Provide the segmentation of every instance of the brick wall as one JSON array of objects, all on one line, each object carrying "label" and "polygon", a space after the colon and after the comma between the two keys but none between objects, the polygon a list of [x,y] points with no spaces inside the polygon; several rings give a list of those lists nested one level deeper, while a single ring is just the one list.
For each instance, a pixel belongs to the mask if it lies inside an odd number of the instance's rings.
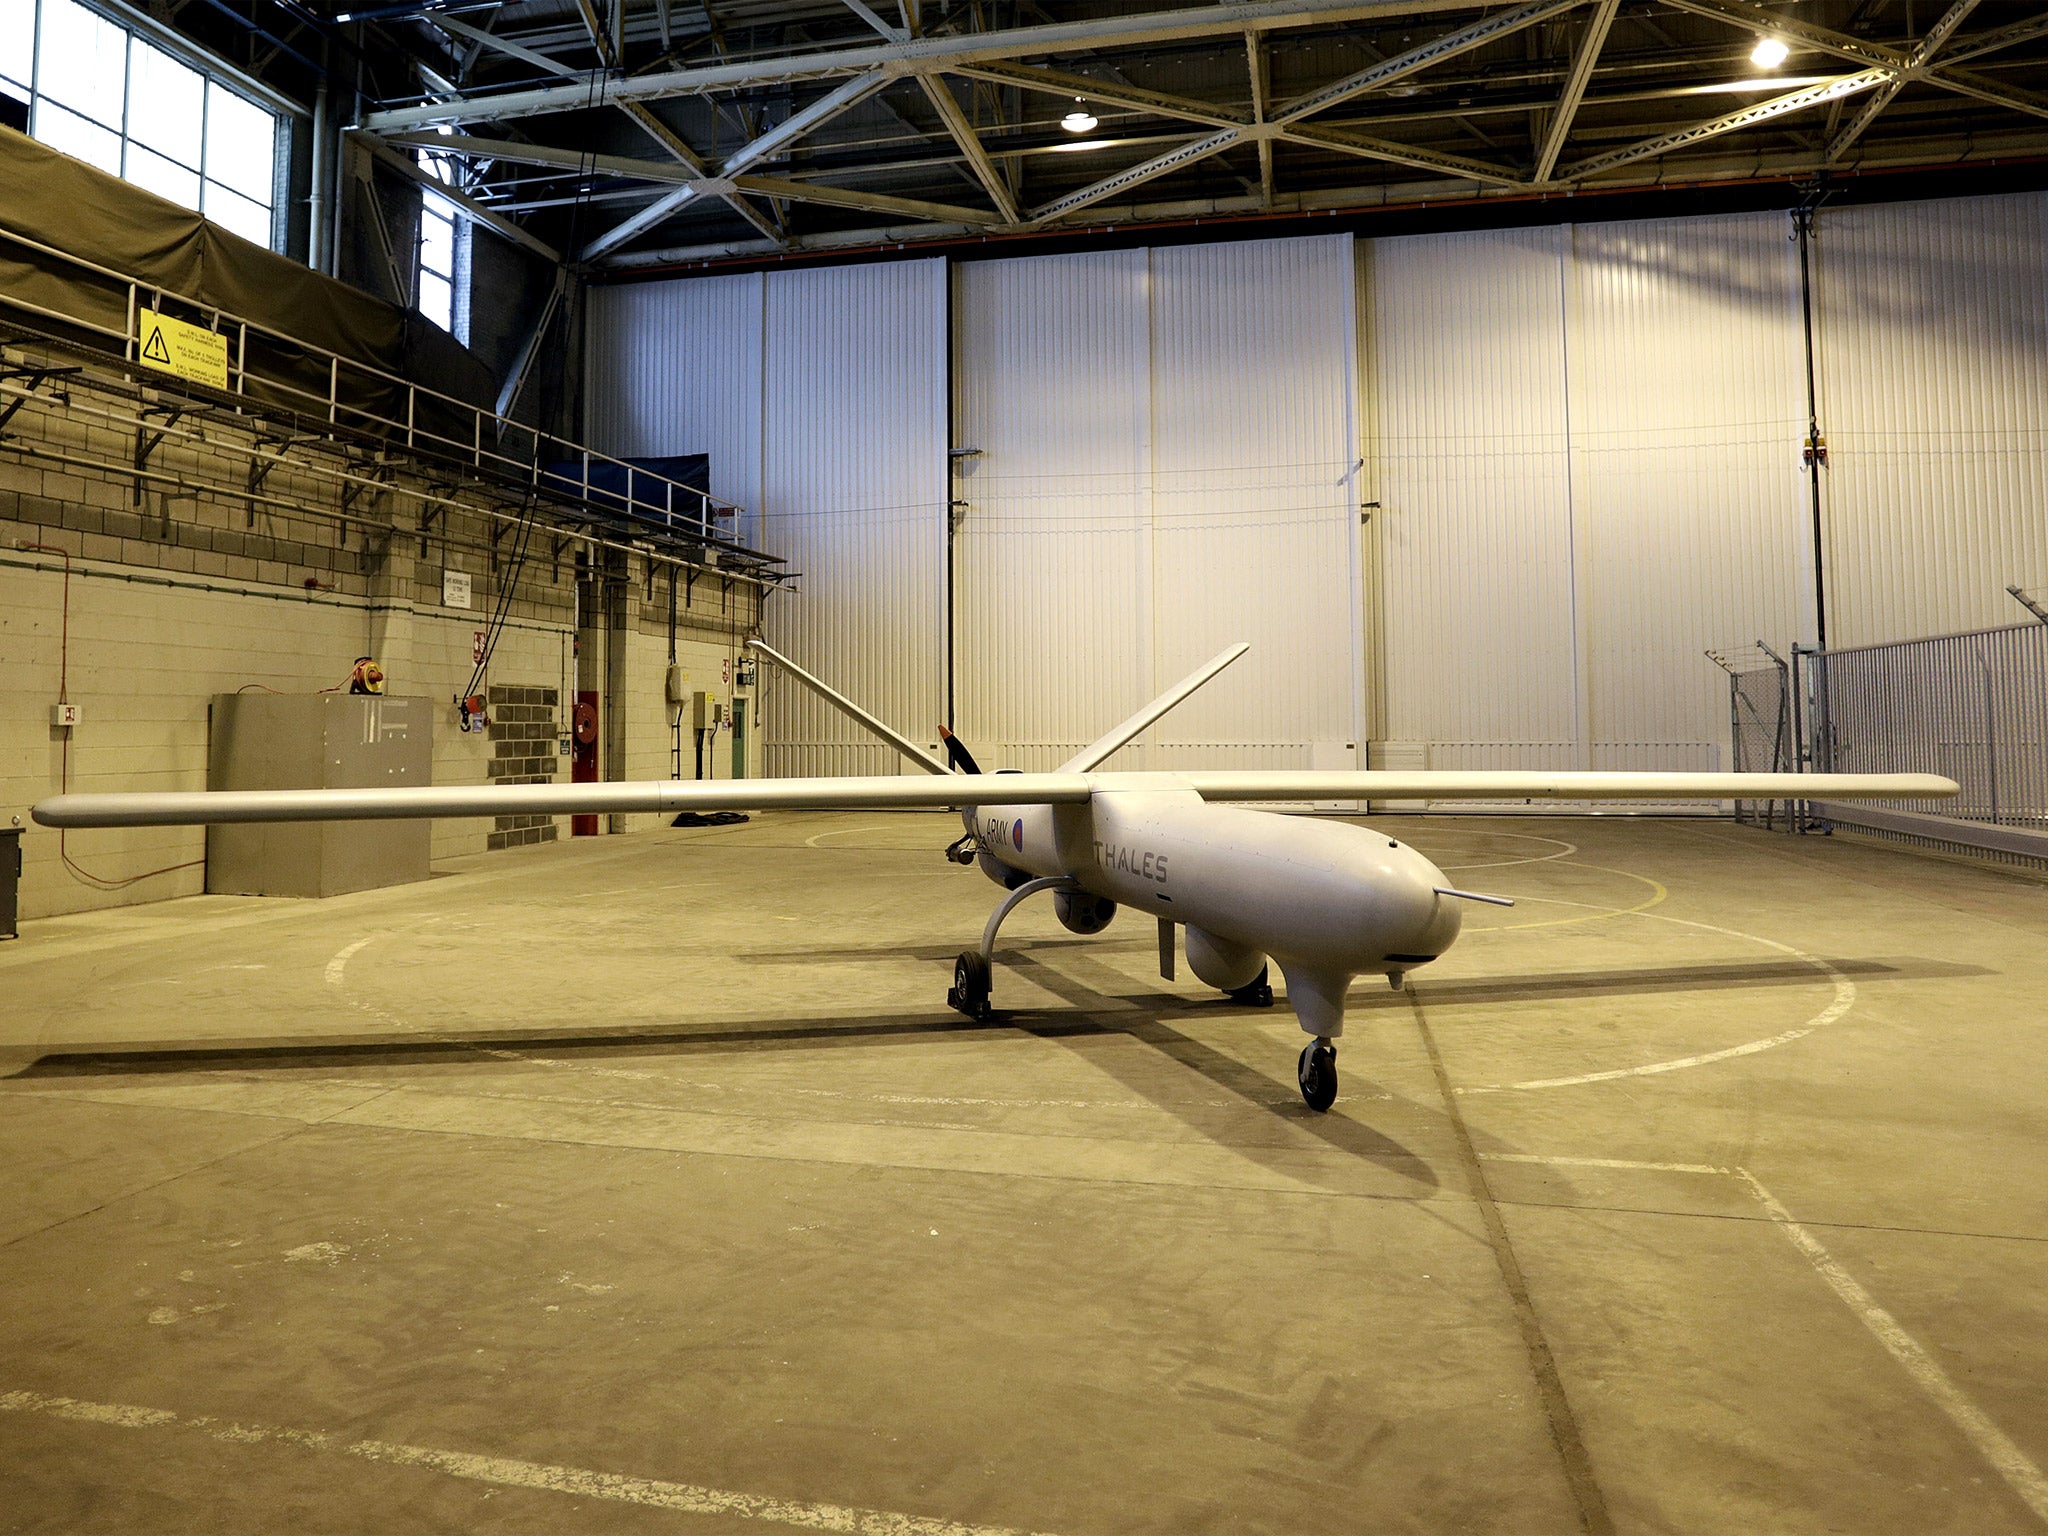
[{"label": "brick wall", "polygon": [[[558,759],[560,691],[555,687],[531,685],[492,685],[488,691],[488,734],[493,746],[489,772],[492,784],[525,784],[553,782]],[[558,836],[557,817],[535,816],[499,816],[487,838],[487,847],[495,849],[553,840]]]}]

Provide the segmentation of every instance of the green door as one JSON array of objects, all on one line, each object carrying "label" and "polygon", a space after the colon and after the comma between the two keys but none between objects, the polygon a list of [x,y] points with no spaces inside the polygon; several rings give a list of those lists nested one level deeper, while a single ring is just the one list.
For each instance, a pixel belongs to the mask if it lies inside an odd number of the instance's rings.
[{"label": "green door", "polygon": [[732,702],[732,777],[739,780],[746,777],[745,758],[747,700],[735,696]]}]

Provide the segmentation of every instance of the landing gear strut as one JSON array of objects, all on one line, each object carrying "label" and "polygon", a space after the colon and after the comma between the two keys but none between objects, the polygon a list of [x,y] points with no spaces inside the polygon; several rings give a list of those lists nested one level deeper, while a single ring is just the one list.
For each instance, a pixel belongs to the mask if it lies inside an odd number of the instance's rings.
[{"label": "landing gear strut", "polygon": [[1308,1107],[1320,1113],[1328,1111],[1336,1099],[1338,1083],[1334,1045],[1328,1037],[1319,1036],[1303,1049],[1298,1060],[1298,1081],[1302,1095]]},{"label": "landing gear strut", "polygon": [[986,925],[979,950],[962,951],[956,960],[953,986],[947,993],[947,1005],[977,1021],[986,1021],[992,1017],[991,996],[993,946],[1003,921],[1025,898],[1042,891],[1079,889],[1068,877],[1041,877],[1028,880],[1014,888],[997,907]]}]

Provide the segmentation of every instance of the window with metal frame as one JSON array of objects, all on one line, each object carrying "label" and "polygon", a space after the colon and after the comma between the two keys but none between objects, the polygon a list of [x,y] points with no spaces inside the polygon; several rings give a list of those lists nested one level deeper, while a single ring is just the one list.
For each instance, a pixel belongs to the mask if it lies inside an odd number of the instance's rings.
[{"label": "window with metal frame", "polygon": [[0,91],[30,104],[32,137],[194,211],[244,238],[274,249],[281,231],[276,186],[284,141],[278,113],[228,86],[200,66],[78,0],[0,0]]},{"label": "window with metal frame", "polygon": [[[423,190],[416,256],[414,308],[459,340],[467,341],[467,220],[460,216],[457,203],[429,189]],[[453,158],[424,151],[418,155],[421,168],[436,179],[452,186],[458,169]]]}]

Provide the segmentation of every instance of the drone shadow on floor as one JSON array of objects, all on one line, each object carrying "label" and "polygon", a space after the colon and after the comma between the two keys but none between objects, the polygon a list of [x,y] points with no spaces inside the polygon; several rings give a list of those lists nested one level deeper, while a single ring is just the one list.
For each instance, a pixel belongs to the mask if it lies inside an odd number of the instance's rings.
[{"label": "drone shadow on floor", "polygon": [[[1066,1006],[1001,1010],[987,1022],[944,1011],[888,1019],[872,1015],[777,1022],[510,1030],[254,1040],[231,1044],[79,1045],[41,1057],[10,1077],[20,1084],[202,1073],[361,1071],[366,1064],[393,1067],[504,1065],[503,1052],[594,1063],[610,1059],[709,1056],[792,1049],[847,1049],[1014,1032],[1083,1049],[1087,1041],[1136,1040],[1152,1051],[1086,1050],[1090,1064],[1204,1137],[1295,1179],[1303,1177],[1300,1135],[1399,1176],[1423,1196],[1439,1187],[1434,1158],[1415,1151],[1374,1125],[1390,1097],[1361,1075],[1347,1074],[1340,1113],[1316,1114],[1301,1104],[1285,1062],[1264,1071],[1174,1025],[1244,1012],[1220,997],[1127,991],[1133,980],[1095,957],[1146,946],[1054,939],[1003,946],[997,985],[1024,978]],[[1812,984],[1825,978],[1811,963],[1791,960],[1448,980],[1427,985],[1430,1007]],[[1860,980],[1906,980],[1988,974],[1982,967],[1916,958],[1831,960],[1835,970]],[[1407,1005],[1398,994],[1360,991],[1351,1002],[1359,1014]],[[1247,1106],[1288,1127],[1269,1137],[1245,1134]],[[868,958],[868,951],[778,951],[778,960]],[[1186,1093],[1186,1073],[1227,1095],[1207,1100]],[[912,952],[927,961],[950,961],[955,951]],[[872,958],[904,959],[904,950],[873,950]],[[1283,999],[1266,1018],[1289,1019]],[[1395,1103],[1411,1120],[1416,1107]],[[1081,946],[1094,954],[1063,954]]]}]

